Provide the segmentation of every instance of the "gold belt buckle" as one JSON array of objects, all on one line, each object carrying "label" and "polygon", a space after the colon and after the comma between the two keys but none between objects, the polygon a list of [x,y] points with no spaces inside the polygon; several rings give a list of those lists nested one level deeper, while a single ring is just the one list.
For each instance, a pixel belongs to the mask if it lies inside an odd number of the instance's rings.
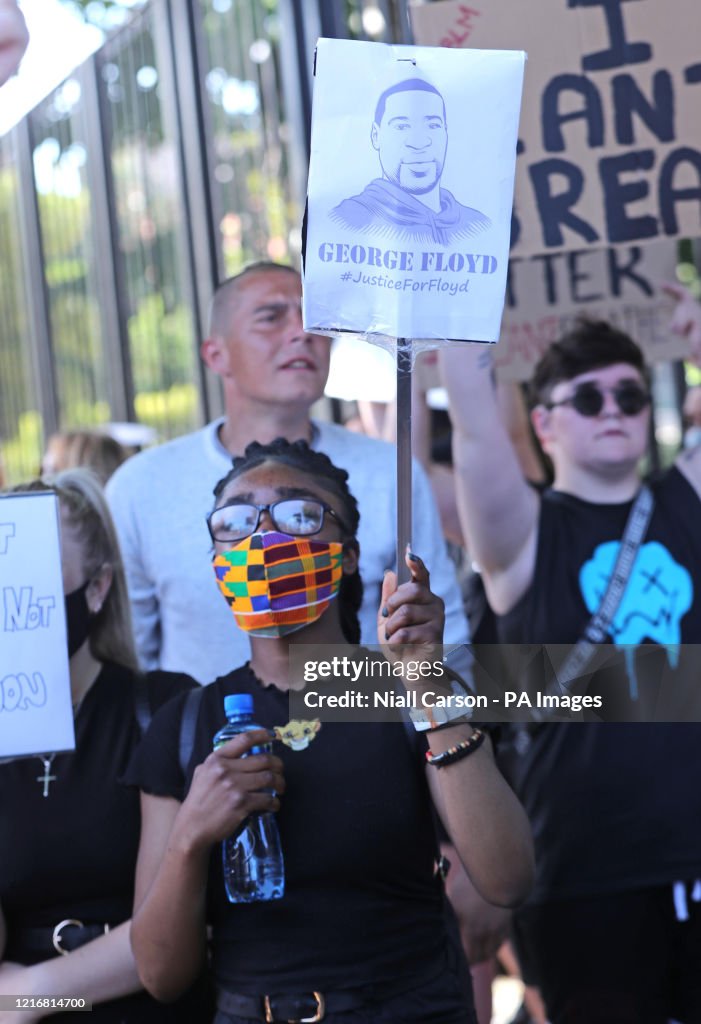
[{"label": "gold belt buckle", "polygon": [[[313,991],[312,994],[316,1001],[317,1005],[314,1016],[305,1018],[300,1018],[286,1022],[288,1024],[317,1024],[325,1018],[325,1002],[323,994],[319,992]],[[275,1024],[275,1019],[271,1005],[270,996],[265,995],[264,1000],[265,1020],[266,1024]]]},{"label": "gold belt buckle", "polygon": [[60,955],[68,955],[70,951],[63,948],[61,944],[62,939],[61,932],[65,927],[70,926],[85,927],[82,921],[75,919],[64,919],[54,927],[52,937],[53,946]]}]

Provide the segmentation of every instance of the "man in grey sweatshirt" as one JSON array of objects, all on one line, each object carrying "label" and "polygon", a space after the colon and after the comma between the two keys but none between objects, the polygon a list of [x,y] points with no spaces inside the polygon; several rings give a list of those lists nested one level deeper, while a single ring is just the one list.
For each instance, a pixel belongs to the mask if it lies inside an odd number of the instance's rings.
[{"label": "man in grey sweatshirt", "polygon": [[[310,418],[310,407],[322,396],[329,368],[330,340],[304,331],[301,316],[301,283],[298,273],[286,265],[256,264],[219,286],[212,303],[209,336],[201,345],[202,360],[223,382],[226,415],[199,430],[142,453],[126,462],[111,478],[106,492],[119,534],[129,586],[138,653],[143,667],[186,672],[204,684],[244,662],[249,656],[248,637],[236,627],[216,585],[211,565],[211,546],[204,518],[212,508],[214,484],[230,470],[232,455],[241,454],[252,440],[267,443],[279,436],[292,440],[303,438],[349,473],[349,485],[360,507],[360,569],[365,588],[360,618],[363,643],[377,643],[376,618],[383,573],[395,563],[396,531],[395,446]],[[413,484],[413,548],[431,571],[431,586],[446,604],[445,643],[458,644],[467,641],[467,628],[453,566],[448,557],[428,479],[415,462]]]}]

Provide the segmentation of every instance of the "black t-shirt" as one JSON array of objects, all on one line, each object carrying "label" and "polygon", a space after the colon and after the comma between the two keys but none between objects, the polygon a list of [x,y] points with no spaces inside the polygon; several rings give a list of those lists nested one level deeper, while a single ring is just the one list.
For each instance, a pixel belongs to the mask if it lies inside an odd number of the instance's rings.
[{"label": "black t-shirt", "polygon": [[[225,898],[219,844],[212,850],[208,896],[209,918],[213,928],[214,969],[217,983],[234,992],[332,990],[393,982],[426,970],[427,958],[440,955],[446,944],[441,889],[434,875],[436,844],[421,744],[426,741],[411,738],[401,723],[334,723],[323,723],[305,749],[296,750],[277,742],[274,749],[283,761],[287,786],[277,818],[285,862],[285,894],[282,899],[245,905],[230,905]],[[289,723],[289,696],[271,686],[261,686],[246,666],[204,688],[198,715],[193,752],[185,779],[179,764],[179,744],[183,699],[170,703],[155,718],[148,733],[133,758],[126,779],[150,793],[184,799],[195,768],[212,750],[212,737],[224,725],[223,697],[230,692],[253,693],[256,721],[269,728]]]},{"label": "black t-shirt", "polygon": [[[515,730],[501,762],[527,810],[535,832],[537,868],[534,902],[643,887],[701,875],[701,725],[681,724],[690,707],[697,710],[701,681],[696,647],[701,641],[701,501],[682,474],[673,468],[654,487],[655,509],[623,598],[611,625],[611,641],[614,645],[610,667],[593,679],[588,692],[617,695],[617,707],[633,719],[643,718],[653,705],[664,708],[665,723],[579,723],[540,726],[531,731]],[[543,495],[534,583],[516,607],[500,620],[500,638],[505,644],[571,644],[576,642],[603,595],[632,503],[598,505],[551,490]],[[532,659],[537,672],[544,662]]]},{"label": "black t-shirt", "polygon": [[[136,718],[135,675],[127,669],[107,663],[81,704],[75,721],[76,750],[55,755],[49,773],[57,778],[49,784],[49,796],[43,797],[43,767],[40,757],[21,758],[0,766],[0,903],[6,920],[8,935],[5,957],[11,961],[19,955],[13,947],[13,933],[19,928],[53,927],[64,919],[116,924],[129,919],[132,912],[134,873],[140,833],[139,793],[118,782],[141,735]],[[128,1006],[125,1021],[187,1020],[171,1007],[163,1007],[144,994],[94,1007],[90,1020],[122,1020],[120,1006]],[[159,673],[149,679],[146,694],[153,713],[166,701],[197,684],[185,677]],[[46,958],[37,955],[33,960],[22,956],[23,964]]]}]

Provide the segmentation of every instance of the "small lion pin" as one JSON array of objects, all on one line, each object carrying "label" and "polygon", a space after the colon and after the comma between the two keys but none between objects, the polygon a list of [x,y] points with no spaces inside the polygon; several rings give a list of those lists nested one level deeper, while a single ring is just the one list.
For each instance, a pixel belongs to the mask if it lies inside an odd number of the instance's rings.
[{"label": "small lion pin", "polygon": [[300,751],[306,749],[321,728],[321,723],[319,719],[312,720],[290,720],[286,726],[274,726],[275,737],[294,751]]}]

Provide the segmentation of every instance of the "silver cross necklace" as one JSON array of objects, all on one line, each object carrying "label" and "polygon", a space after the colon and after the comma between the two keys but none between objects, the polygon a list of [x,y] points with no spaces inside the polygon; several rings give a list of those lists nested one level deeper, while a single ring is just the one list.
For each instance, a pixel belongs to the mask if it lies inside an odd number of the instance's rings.
[{"label": "silver cross necklace", "polygon": [[51,782],[56,780],[56,776],[50,774],[52,764],[56,754],[52,753],[44,756],[39,755],[39,759],[42,761],[44,769],[44,774],[36,778],[36,781],[43,783],[43,797],[45,798],[49,796],[49,787]]},{"label": "silver cross necklace", "polygon": [[[50,774],[53,762],[56,756],[56,752],[44,755],[37,755],[42,762],[44,768],[44,772],[42,776],[36,777],[36,781],[43,783],[43,792],[42,796],[46,799],[49,795],[49,789],[51,781],[56,781],[57,776]],[[84,698],[84,694],[73,706],[73,715],[75,720],[77,716]]]}]

